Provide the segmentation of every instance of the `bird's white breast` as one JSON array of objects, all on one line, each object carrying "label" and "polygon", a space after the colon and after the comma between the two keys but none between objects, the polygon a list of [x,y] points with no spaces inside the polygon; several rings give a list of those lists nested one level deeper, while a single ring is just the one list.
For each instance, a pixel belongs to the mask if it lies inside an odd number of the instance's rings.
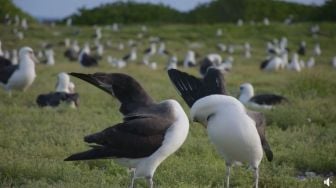
[{"label": "bird's white breast", "polygon": [[216,113],[213,117],[209,119],[207,129],[209,137],[211,141],[215,146],[218,151],[227,162],[232,163],[236,161],[241,162],[245,162],[253,166],[258,166],[262,158],[263,153],[262,152],[261,142],[257,130],[255,126],[255,122],[241,109],[244,109],[240,106],[238,107],[233,105],[231,106],[223,106],[222,108],[218,109]]}]

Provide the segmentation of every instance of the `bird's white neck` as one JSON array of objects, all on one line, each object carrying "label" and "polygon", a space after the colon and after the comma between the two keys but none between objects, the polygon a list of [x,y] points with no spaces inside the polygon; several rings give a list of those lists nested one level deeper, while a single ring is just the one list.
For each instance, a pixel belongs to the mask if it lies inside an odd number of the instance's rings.
[{"label": "bird's white neck", "polygon": [[239,101],[243,102],[241,103],[246,103],[254,96],[254,92],[253,88],[244,88],[244,89],[241,93],[239,97]]},{"label": "bird's white neck", "polygon": [[20,58],[20,60],[19,69],[22,70],[33,70],[35,73],[35,64],[34,62],[28,54],[24,54],[26,55],[22,55]]},{"label": "bird's white neck", "polygon": [[156,169],[160,164],[163,161],[168,157],[179,149],[186,139],[188,134],[189,128],[189,122],[188,117],[185,113],[183,109],[177,101],[173,100],[168,100],[163,103],[168,103],[172,110],[175,118],[175,122],[168,128],[165,135],[164,140],[160,148],[136,168],[136,176],[141,176],[146,175],[153,176]]}]

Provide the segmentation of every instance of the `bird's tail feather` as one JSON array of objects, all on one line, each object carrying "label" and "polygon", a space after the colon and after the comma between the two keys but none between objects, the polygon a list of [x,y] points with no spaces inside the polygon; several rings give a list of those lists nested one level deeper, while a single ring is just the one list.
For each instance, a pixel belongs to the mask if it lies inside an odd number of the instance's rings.
[{"label": "bird's tail feather", "polygon": [[263,146],[262,146],[264,151],[266,155],[267,160],[271,162],[273,159],[273,153],[267,141],[266,140],[263,144]]},{"label": "bird's tail feather", "polygon": [[66,161],[70,161],[87,160],[100,159],[109,158],[111,156],[111,152],[110,152],[103,148],[105,147],[94,146],[93,149],[86,151],[74,154],[63,160]]}]

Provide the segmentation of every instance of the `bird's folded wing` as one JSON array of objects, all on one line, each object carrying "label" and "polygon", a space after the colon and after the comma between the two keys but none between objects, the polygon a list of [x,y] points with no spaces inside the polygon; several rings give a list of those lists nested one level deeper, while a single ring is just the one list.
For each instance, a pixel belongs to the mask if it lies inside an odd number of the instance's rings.
[{"label": "bird's folded wing", "polygon": [[165,132],[171,124],[171,122],[157,118],[140,118],[124,122],[108,128],[102,131],[85,137],[84,140],[89,143],[94,144],[93,149],[70,156],[65,160],[84,160],[104,158],[111,158],[115,157],[120,158],[137,158],[146,157],[150,155],[158,149],[161,145],[164,139]]},{"label": "bird's folded wing", "polygon": [[1,67],[0,70],[0,82],[5,83],[3,84],[7,84],[8,81],[11,76],[15,71],[17,68],[18,70],[18,65],[11,65],[9,66]]}]

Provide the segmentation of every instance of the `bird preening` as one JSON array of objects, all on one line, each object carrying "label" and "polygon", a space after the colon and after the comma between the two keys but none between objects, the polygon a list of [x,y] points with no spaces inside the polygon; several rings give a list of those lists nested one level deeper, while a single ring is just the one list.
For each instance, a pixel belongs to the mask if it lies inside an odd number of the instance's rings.
[{"label": "bird preening", "polygon": [[210,141],[212,142],[219,153],[224,158],[226,165],[226,184],[229,188],[230,173],[232,165],[238,162],[246,163],[254,170],[255,187],[258,187],[259,173],[259,165],[262,159],[264,150],[268,160],[272,161],[273,157],[273,153],[266,139],[265,131],[266,123],[265,118],[262,113],[248,110],[244,106],[240,101],[233,97],[229,96],[226,90],[224,77],[218,69],[210,67],[202,80],[186,73],[173,69],[168,70],[169,77],[181,96],[191,109],[190,115],[191,120],[200,123],[206,127]]}]

